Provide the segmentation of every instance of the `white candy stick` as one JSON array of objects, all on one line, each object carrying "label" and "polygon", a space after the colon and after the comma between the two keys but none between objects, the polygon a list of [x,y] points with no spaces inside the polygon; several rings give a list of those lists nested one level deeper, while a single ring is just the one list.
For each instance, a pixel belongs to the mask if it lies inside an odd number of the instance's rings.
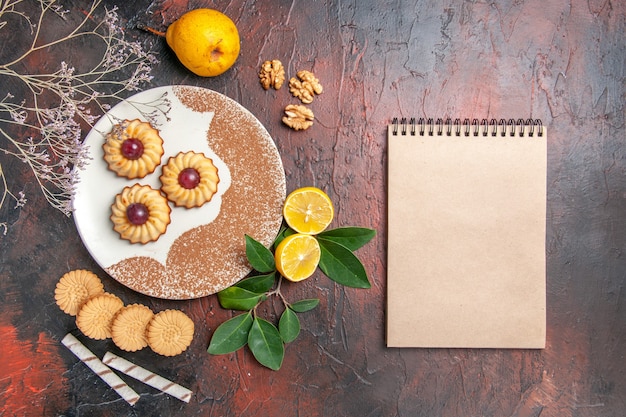
[{"label": "white candy stick", "polygon": [[186,388],[137,365],[108,351],[103,358],[104,363],[121,372],[176,398],[180,400],[189,403],[193,391]]},{"label": "white candy stick", "polygon": [[114,390],[126,401],[133,406],[140,398],[138,394],[131,388],[116,374],[100,360],[86,347],[77,339],[72,334],[68,333],[61,341],[67,348]]}]

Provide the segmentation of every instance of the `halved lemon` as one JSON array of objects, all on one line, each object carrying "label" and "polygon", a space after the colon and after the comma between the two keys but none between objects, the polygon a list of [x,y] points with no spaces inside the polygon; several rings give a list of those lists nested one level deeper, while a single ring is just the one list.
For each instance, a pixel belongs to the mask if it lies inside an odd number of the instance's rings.
[{"label": "halved lemon", "polygon": [[332,202],[326,193],[320,189],[315,187],[304,187],[295,190],[287,196],[283,209],[283,215],[288,225],[294,230],[299,233],[312,235],[320,233],[327,228],[332,221],[334,216],[334,208]]},{"label": "halved lemon", "polygon": [[287,237],[276,247],[275,256],[276,267],[279,273],[288,280],[295,282],[301,281],[311,276],[315,271],[319,263],[321,255],[320,247],[316,238],[310,235],[297,233]]}]

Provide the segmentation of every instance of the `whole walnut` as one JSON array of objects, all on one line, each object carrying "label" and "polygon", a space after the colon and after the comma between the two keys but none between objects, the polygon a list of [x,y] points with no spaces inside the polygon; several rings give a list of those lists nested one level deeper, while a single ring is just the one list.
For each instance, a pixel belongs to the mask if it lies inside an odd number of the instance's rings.
[{"label": "whole walnut", "polygon": [[283,123],[295,130],[305,130],[313,125],[314,115],[312,110],[302,105],[291,104],[286,106],[285,111],[285,115],[282,119]]},{"label": "whole walnut", "polygon": [[323,92],[323,88],[319,81],[311,71],[302,70],[297,72],[297,77],[292,77],[289,82],[290,91],[294,97],[298,98],[305,104],[311,104],[316,94],[320,94]]},{"label": "whole walnut", "polygon": [[322,94],[323,88],[320,83],[319,79],[317,79],[311,71],[302,70],[297,72],[297,76],[301,79],[303,83],[307,83],[312,87],[315,94]]},{"label": "whole walnut", "polygon": [[285,80],[285,71],[282,62],[279,60],[275,59],[271,61],[265,61],[262,65],[259,74],[260,83],[266,91],[270,88],[277,90],[281,88]]}]

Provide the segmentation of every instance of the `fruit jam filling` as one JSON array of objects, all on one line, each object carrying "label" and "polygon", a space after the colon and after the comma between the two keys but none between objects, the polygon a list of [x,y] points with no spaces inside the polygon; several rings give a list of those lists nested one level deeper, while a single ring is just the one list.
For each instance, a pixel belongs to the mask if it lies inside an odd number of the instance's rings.
[{"label": "fruit jam filling", "polygon": [[146,223],[149,217],[149,211],[145,205],[141,203],[133,203],[128,206],[126,210],[126,215],[130,223],[134,225],[141,225]]},{"label": "fruit jam filling", "polygon": [[139,159],[143,155],[144,147],[143,142],[140,140],[135,138],[125,139],[122,144],[121,149],[122,154],[126,159],[133,160]]},{"label": "fruit jam filling", "polygon": [[185,168],[180,172],[178,177],[178,181],[181,186],[186,189],[192,189],[196,187],[200,182],[200,176],[197,170],[193,168]]}]

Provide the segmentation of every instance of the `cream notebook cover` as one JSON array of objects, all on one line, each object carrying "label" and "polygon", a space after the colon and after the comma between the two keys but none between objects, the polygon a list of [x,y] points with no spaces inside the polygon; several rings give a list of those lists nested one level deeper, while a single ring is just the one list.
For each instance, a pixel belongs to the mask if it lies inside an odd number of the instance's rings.
[{"label": "cream notebook cover", "polygon": [[387,346],[392,347],[478,348],[544,348],[546,329],[546,275],[545,258],[547,155],[547,132],[539,120],[517,121],[421,120],[395,121],[388,126],[388,227]]}]

